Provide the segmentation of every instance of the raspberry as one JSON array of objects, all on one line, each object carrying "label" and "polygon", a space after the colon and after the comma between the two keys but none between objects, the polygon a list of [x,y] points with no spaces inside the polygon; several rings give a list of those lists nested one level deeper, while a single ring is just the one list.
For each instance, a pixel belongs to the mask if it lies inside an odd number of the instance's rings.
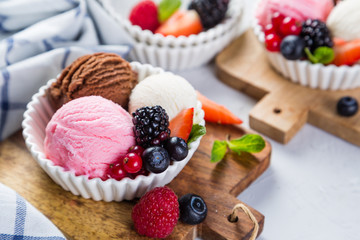
[{"label": "raspberry", "polygon": [[178,199],[176,195],[170,188],[166,187],[158,187],[146,193],[134,207],[132,211],[132,217],[136,231],[141,235],[153,238],[164,238],[171,234],[174,228],[177,223],[179,216],[179,206]]},{"label": "raspberry", "polygon": [[156,5],[153,1],[149,0],[143,0],[133,7],[133,8],[130,13],[129,18],[130,22],[134,25],[138,25],[139,26],[144,30],[149,30],[153,32],[160,26],[160,24],[158,20],[158,10]]},{"label": "raspberry", "polygon": [[200,17],[202,24],[205,29],[208,29],[213,27],[222,21],[225,17],[226,12],[228,8],[229,0],[192,0],[192,1],[189,6],[189,9],[193,9],[196,10]]}]

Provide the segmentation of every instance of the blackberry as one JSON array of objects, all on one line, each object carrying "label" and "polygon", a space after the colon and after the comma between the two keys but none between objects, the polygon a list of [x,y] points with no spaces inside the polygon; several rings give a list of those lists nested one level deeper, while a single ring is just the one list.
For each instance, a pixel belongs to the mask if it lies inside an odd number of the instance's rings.
[{"label": "blackberry", "polygon": [[132,115],[133,116],[134,132],[136,139],[136,143],[141,146],[145,148],[156,145],[160,145],[164,141],[170,136],[170,129],[168,128],[169,124],[169,118],[165,110],[161,106],[157,105],[152,107],[143,107],[136,110]]},{"label": "blackberry", "polygon": [[308,19],[303,23],[302,30],[300,34],[300,36],[304,39],[305,43],[305,46],[309,48],[312,53],[316,48],[317,48],[321,46],[332,47],[334,46],[331,36],[331,34],[325,23],[319,20]]},{"label": "blackberry", "polygon": [[188,8],[196,10],[196,11],[199,15],[204,29],[208,29],[213,27],[219,23],[224,19],[226,12],[228,8],[229,0],[192,0]]}]

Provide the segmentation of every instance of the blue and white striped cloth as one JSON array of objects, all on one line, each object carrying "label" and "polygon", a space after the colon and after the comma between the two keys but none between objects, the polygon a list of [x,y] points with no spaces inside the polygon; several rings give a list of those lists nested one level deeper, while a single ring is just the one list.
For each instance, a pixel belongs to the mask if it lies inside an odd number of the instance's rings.
[{"label": "blue and white striped cloth", "polygon": [[0,141],[12,134],[21,127],[22,116],[26,106],[35,92],[51,78],[55,78],[63,68],[82,55],[100,51],[115,52],[124,57],[130,49],[131,41],[129,37],[103,9],[96,0],[0,0]]},{"label": "blue and white striped cloth", "polygon": [[28,202],[13,190],[0,183],[0,240],[12,240],[16,239],[29,240],[66,240],[66,239],[57,227],[47,218]]}]

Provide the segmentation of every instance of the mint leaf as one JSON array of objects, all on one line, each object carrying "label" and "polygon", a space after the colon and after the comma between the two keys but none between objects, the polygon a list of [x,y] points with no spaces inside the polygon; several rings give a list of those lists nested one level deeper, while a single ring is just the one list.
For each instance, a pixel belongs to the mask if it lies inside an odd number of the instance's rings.
[{"label": "mint leaf", "polygon": [[192,127],[192,129],[189,136],[187,143],[189,145],[190,143],[195,141],[200,137],[206,134],[206,128],[203,126],[198,124],[194,124]]},{"label": "mint leaf", "polygon": [[334,54],[334,50],[332,48],[323,46],[315,49],[314,54],[319,61],[319,63],[326,64],[327,64],[331,63],[334,59],[335,55]]},{"label": "mint leaf", "polygon": [[332,62],[335,56],[334,54],[334,50],[332,48],[323,46],[315,49],[314,53],[311,53],[310,49],[309,48],[305,48],[304,50],[309,60],[313,63],[317,63],[328,64]]},{"label": "mint leaf", "polygon": [[307,55],[307,58],[313,63],[318,63],[318,59],[311,53],[310,49],[306,47],[304,50],[306,55]]},{"label": "mint leaf", "polygon": [[222,141],[216,140],[214,141],[211,153],[211,162],[217,162],[221,161],[224,157],[226,153],[228,148],[232,151],[236,152],[239,155],[243,152],[255,153],[263,150],[265,146],[265,141],[260,135],[254,134],[247,134],[240,137],[242,138],[235,139],[228,141]]},{"label": "mint leaf", "polygon": [[211,153],[211,159],[210,161],[214,163],[221,161],[224,157],[227,151],[227,145],[226,141],[223,141],[215,140],[213,144],[212,150]]},{"label": "mint leaf", "polygon": [[158,19],[161,23],[165,21],[179,8],[181,4],[181,0],[163,0],[159,3],[158,8]]},{"label": "mint leaf", "polygon": [[241,152],[246,152],[253,153],[260,152],[265,146],[265,142],[263,138],[259,135],[255,134],[247,134],[241,137],[242,138],[232,140],[227,142],[228,145],[231,150],[239,154]]}]

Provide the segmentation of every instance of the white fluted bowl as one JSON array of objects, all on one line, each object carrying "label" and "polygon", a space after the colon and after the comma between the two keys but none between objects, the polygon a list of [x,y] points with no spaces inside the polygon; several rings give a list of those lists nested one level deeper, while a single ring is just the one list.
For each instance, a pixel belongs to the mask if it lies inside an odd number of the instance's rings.
[{"label": "white fluted bowl", "polygon": [[[208,30],[195,35],[175,37],[173,36],[164,36],[160,34],[154,34],[148,30],[143,30],[138,26],[132,25],[128,18],[131,9],[139,0],[120,1],[116,0],[99,0],[103,7],[129,35],[133,41],[133,48],[130,53],[130,57],[134,60],[144,63],[148,63],[168,70],[182,70],[197,67],[207,63],[236,37],[240,34],[240,24],[243,6],[243,1],[239,0],[230,0],[229,7],[226,16],[223,22]],[[182,6],[188,6],[189,0],[182,0]]]},{"label": "white fluted bowl", "polygon": [[[167,170],[159,174],[150,173],[148,176],[139,175],[135,179],[125,178],[120,181],[109,179],[104,181],[99,178],[89,179],[85,176],[76,176],[73,172],[65,171],[61,166],[55,166],[51,160],[47,159],[44,150],[45,129],[54,112],[45,95],[45,91],[55,79],[52,79],[44,86],[40,88],[38,93],[33,96],[31,101],[27,104],[27,109],[24,114],[24,119],[22,123],[24,139],[27,147],[36,161],[51,178],[64,189],[75,195],[79,195],[86,199],[91,198],[94,200],[114,201],[131,200],[137,197],[140,197],[148,191],[156,187],[165,185],[174,179],[186,165],[200,144],[201,137],[190,144],[188,156],[183,160],[179,162],[175,161],[169,166]],[[137,62],[132,62],[131,66],[134,71],[138,73],[138,80],[141,81],[149,75],[156,74],[164,71],[160,68],[155,68],[148,64],[143,65]],[[201,107],[201,103],[198,102],[196,110],[196,116],[201,125],[205,126],[204,113]]]},{"label": "white fluted bowl", "polygon": [[[265,50],[269,61],[273,68],[287,79],[295,83],[311,88],[325,90],[345,90],[360,87],[360,65],[348,66],[324,65],[319,63],[313,64],[307,60],[288,60],[282,56],[282,54],[278,52],[272,52]],[[253,29],[260,42],[264,44],[265,36],[260,25],[255,21]]]}]

